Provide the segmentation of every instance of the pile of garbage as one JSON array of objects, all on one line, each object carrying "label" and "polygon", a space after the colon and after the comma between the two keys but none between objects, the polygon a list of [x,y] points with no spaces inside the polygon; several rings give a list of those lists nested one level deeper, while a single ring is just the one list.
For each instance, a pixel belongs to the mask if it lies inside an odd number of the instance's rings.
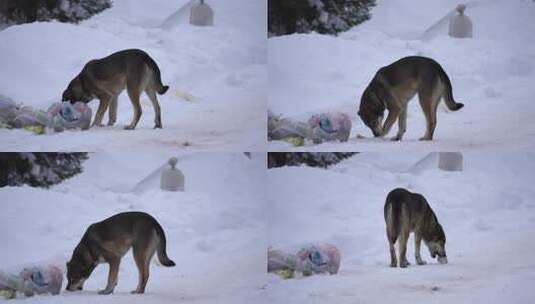
[{"label": "pile of garbage", "polygon": [[24,267],[19,273],[15,274],[0,271],[0,295],[6,299],[13,299],[17,297],[17,293],[23,294],[27,297],[30,297],[36,294],[44,294],[48,293],[53,295],[57,295],[60,293],[63,279],[63,271],[58,265],[50,264],[48,265],[35,265]]},{"label": "pile of garbage", "polygon": [[283,140],[293,144],[295,146],[299,146],[304,145],[306,138],[316,144],[326,141],[333,141],[338,140],[345,143],[349,138],[352,124],[350,118],[347,114],[339,112],[331,113],[323,113],[314,115],[308,119],[306,123],[275,115],[270,111],[268,111],[268,140]]},{"label": "pile of garbage", "polygon": [[79,128],[84,130],[89,129],[92,115],[91,109],[85,103],[79,102],[72,104],[65,102],[58,102],[53,104],[45,111],[34,108],[30,106],[23,106],[6,97],[0,95],[0,128],[19,128],[28,130],[38,134],[43,134],[49,130],[52,132],[61,132],[67,129],[74,129]]},{"label": "pile of garbage", "polygon": [[320,274],[327,273],[332,275],[337,273],[340,267],[341,257],[339,250],[334,245],[321,243],[304,246],[295,254],[284,252],[282,250],[268,249],[268,272],[277,274],[285,279],[294,278],[298,276],[309,276],[315,274]]}]

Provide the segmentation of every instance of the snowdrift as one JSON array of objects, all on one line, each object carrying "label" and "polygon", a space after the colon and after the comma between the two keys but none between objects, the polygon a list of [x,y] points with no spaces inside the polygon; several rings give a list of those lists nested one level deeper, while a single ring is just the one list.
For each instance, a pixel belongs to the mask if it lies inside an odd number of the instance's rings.
[{"label": "snowdrift", "polygon": [[[149,99],[143,94],[141,100],[143,113],[136,133],[122,130],[132,117],[133,109],[125,91],[119,98],[118,121],[114,127],[91,128],[89,132],[68,132],[53,137],[40,138],[23,131],[0,130],[1,147],[3,151],[36,151],[40,150],[95,151],[119,150],[126,147],[201,150],[213,149],[226,150],[260,150],[265,142],[266,68],[266,22],[266,4],[261,1],[233,1],[215,0],[210,2],[217,15],[217,24],[213,27],[198,27],[182,24],[166,29],[161,29],[159,24],[188,1],[159,0],[147,1],[117,0],[112,8],[78,25],[50,22],[12,26],[0,32],[0,93],[26,105],[45,109],[54,102],[60,101],[62,92],[89,60],[104,57],[118,50],[133,48],[143,49],[155,60],[161,69],[163,82],[172,87],[167,94],[159,97],[164,130],[152,130],[153,112]],[[90,104],[94,113],[99,103],[95,100]]]},{"label": "snowdrift", "polygon": [[[270,142],[269,150],[357,151],[409,150],[452,151],[482,149],[533,149],[535,144],[534,131],[535,123],[529,118],[535,116],[535,104],[531,101],[535,90],[532,84],[535,80],[535,45],[532,41],[535,31],[532,17],[535,13],[535,4],[531,1],[510,1],[498,0],[478,1],[466,11],[474,23],[474,39],[457,39],[449,37],[447,23],[428,41],[420,40],[421,34],[459,4],[456,0],[438,1],[417,0],[409,2],[398,0],[382,0],[372,10],[370,20],[336,37],[316,34],[296,34],[268,39],[269,100],[268,107],[273,113],[302,120],[313,114],[331,111],[343,111],[353,118],[353,128],[350,142],[341,144],[325,143],[321,145],[293,148],[282,142]],[[408,55],[419,55],[433,58],[441,64],[452,80],[454,99],[465,104],[465,108],[457,112],[448,112],[443,104],[439,106],[438,121],[434,141],[430,143],[422,143],[417,140],[425,132],[425,119],[418,103],[415,99],[409,103],[407,130],[402,143],[392,143],[386,140],[374,139],[359,140],[354,137],[358,134],[373,136],[357,115],[358,107],[362,93],[378,69]],[[396,123],[388,136],[394,136],[397,129]]]},{"label": "snowdrift", "polygon": [[191,301],[197,303],[255,303],[260,289],[265,282],[265,221],[263,217],[263,190],[266,155],[253,153],[250,159],[241,153],[178,155],[178,166],[186,177],[188,184],[186,192],[162,192],[157,184],[137,194],[130,191],[134,185],[172,156],[166,153],[136,154],[94,153],[84,163],[84,172],[48,190],[26,187],[7,187],[0,189],[0,200],[3,204],[0,216],[0,239],[4,245],[0,251],[1,270],[19,265],[59,257],[62,265],[68,260],[88,225],[117,213],[127,211],[144,211],[154,216],[165,230],[167,241],[167,254],[178,266],[171,268],[162,267],[153,259],[151,265],[151,272],[145,296],[129,295],[137,284],[138,274],[131,252],[127,253],[121,261],[118,286],[112,296],[101,296],[96,293],[105,286],[108,272],[107,264],[99,265],[84,286],[84,292],[65,293],[66,279],[60,296],[38,296],[26,299],[24,303],[142,303],[176,303],[180,301]]},{"label": "snowdrift", "polygon": [[[425,157],[426,153],[411,153],[391,155],[384,153],[364,153],[358,154],[328,169],[301,167],[286,167],[268,170],[268,245],[274,248],[293,246],[300,243],[319,242],[331,243],[340,249],[343,260],[338,275],[313,277],[296,280],[284,280],[276,276],[270,276],[267,291],[274,303],[426,303],[528,303],[535,295],[531,287],[534,282],[532,254],[534,247],[531,241],[535,236],[535,206],[532,182],[535,177],[535,158],[533,154],[511,153],[472,153],[464,153],[465,165],[463,172],[444,172],[435,165],[416,173],[410,171],[414,164]],[[436,214],[445,231],[447,238],[448,265],[440,265],[431,258],[426,247],[422,244],[422,258],[429,263],[418,267],[414,262],[413,235],[408,243],[407,256],[412,265],[405,269],[389,267],[390,260],[383,211],[386,195],[395,187],[403,187],[424,195]]]}]

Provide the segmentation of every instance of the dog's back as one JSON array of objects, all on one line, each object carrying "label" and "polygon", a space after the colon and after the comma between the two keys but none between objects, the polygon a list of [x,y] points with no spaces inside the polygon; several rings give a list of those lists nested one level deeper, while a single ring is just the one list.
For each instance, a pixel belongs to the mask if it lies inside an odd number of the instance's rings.
[{"label": "dog's back", "polygon": [[[106,57],[88,62],[84,68],[87,72],[95,76],[95,79],[102,79],[104,80],[119,77],[125,77],[126,82],[138,84],[148,81],[149,83],[158,94],[163,94],[168,90],[168,86],[164,86],[161,80],[161,73],[159,68],[155,61],[145,52],[139,49],[129,49],[116,52]],[[145,73],[150,71],[150,76]],[[148,70],[142,68],[146,66]]]},{"label": "dog's back", "polygon": [[384,216],[387,227],[388,238],[394,243],[403,229],[406,229],[410,232],[419,229],[425,216],[431,211],[429,206],[423,196],[419,194],[410,192],[402,188],[396,188],[390,192],[387,196],[384,208]]},{"label": "dog's back", "polygon": [[[166,253],[166,239],[165,234],[160,224],[149,214],[142,212],[126,212],[117,214],[102,221],[94,224],[90,226],[92,233],[102,239],[103,242],[109,241],[114,243],[114,248],[118,248],[118,244],[125,245],[124,248],[133,246],[146,240],[152,240],[156,232],[157,244],[157,253],[160,263],[165,266],[173,266],[176,264],[169,259]],[[145,251],[147,248],[143,248]]]},{"label": "dog's back", "polygon": [[401,188],[398,188],[391,191],[387,196],[384,208],[384,216],[386,224],[386,231],[390,249],[391,261],[391,267],[396,267],[397,261],[394,245],[398,240],[400,248],[400,267],[407,267],[409,263],[406,257],[407,243],[410,233],[414,231],[415,237],[415,257],[417,264],[422,265],[426,263],[421,257],[420,252],[420,242],[423,240],[428,247],[433,258],[438,255],[440,263],[447,263],[445,248],[446,237],[441,225],[440,225],[436,216],[425,198],[420,194],[411,192]]},{"label": "dog's back", "polygon": [[[393,87],[401,86],[404,89],[409,88],[413,88],[417,91],[422,92],[433,92],[442,88],[440,95],[444,97],[445,104],[450,110],[455,111],[461,109],[464,105],[455,101],[453,97],[451,81],[441,65],[436,61],[428,57],[416,56],[407,56],[387,66],[380,69],[378,73],[383,73]],[[442,84],[442,87],[437,87],[438,82]],[[407,96],[414,96],[410,93],[406,93]]]},{"label": "dog's back", "polygon": [[165,234],[159,223],[149,214],[141,212],[125,212],[113,216],[89,226],[76,248],[70,261],[67,265],[67,275],[68,281],[67,290],[71,291],[83,288],[83,283],[89,276],[98,263],[109,263],[110,269],[107,287],[99,293],[104,294],[111,294],[116,286],[120,260],[131,247],[140,275],[140,281],[134,293],[144,293],[149,275],[149,264],[152,257],[156,252],[161,264],[168,267],[176,266],[174,262],[167,257],[166,248],[167,244]]}]

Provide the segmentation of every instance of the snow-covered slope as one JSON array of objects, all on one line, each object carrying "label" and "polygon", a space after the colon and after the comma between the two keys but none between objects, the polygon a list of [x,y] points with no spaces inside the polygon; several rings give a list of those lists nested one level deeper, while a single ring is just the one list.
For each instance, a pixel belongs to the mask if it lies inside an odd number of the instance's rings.
[{"label": "snow-covered slope", "polygon": [[[528,303],[534,298],[535,268],[533,257],[535,233],[535,203],[533,185],[535,174],[535,154],[507,153],[498,154],[472,152],[464,154],[464,172],[444,172],[430,165],[413,173],[412,166],[425,157],[425,153],[394,155],[375,153],[359,154],[327,170],[305,167],[272,169],[268,171],[268,197],[269,215],[268,238],[270,246],[283,248],[310,242],[327,242],[338,246],[342,253],[342,266],[338,275],[314,277],[285,281],[275,276],[270,277],[267,292],[276,301],[287,303],[517,303]],[[430,257],[427,248],[422,244],[422,257],[429,265],[414,266],[413,236],[409,239],[407,256],[412,265],[405,269],[389,267],[390,260],[383,216],[384,201],[388,192],[398,186],[424,194],[447,234],[446,248],[449,264],[440,265]]]},{"label": "snow-covered slope", "polygon": [[265,154],[252,154],[251,160],[241,153],[229,154],[197,154],[179,155],[178,167],[186,176],[186,192],[160,192],[157,179],[145,182],[152,186],[137,194],[129,192],[136,184],[165,162],[171,155],[163,153],[141,154],[95,153],[84,164],[85,172],[49,190],[26,187],[6,187],[0,189],[0,200],[2,207],[0,214],[1,270],[8,270],[24,264],[57,259],[63,264],[69,258],[88,225],[120,212],[137,210],[150,213],[160,222],[166,233],[168,255],[177,265],[172,268],[161,267],[153,260],[146,295],[134,296],[129,293],[137,284],[138,273],[131,252],[127,253],[121,263],[118,286],[112,296],[97,296],[97,291],[105,287],[108,271],[107,265],[100,265],[86,283],[82,292],[63,292],[58,296],[37,296],[24,301],[27,303],[175,303],[183,301],[193,303],[254,303],[265,280],[265,252],[266,244],[264,206]]},{"label": "snow-covered slope", "polygon": [[[276,276],[270,276],[266,293],[276,303],[529,303],[535,296],[535,263],[533,259],[535,232],[535,194],[533,190],[533,181],[535,177],[535,154],[503,153],[497,154],[472,152],[464,154],[464,172],[444,172],[430,165],[415,171],[411,169],[426,153],[406,153],[402,156],[383,153],[368,153],[358,154],[327,170],[307,167],[288,167],[268,170],[268,243],[275,248],[287,248],[311,242],[328,242],[340,247],[342,255],[342,265],[338,276],[317,276],[293,280],[283,280]],[[387,193],[398,186],[424,194],[444,228],[447,238],[446,247],[449,263],[441,266],[430,257],[427,248],[422,244],[422,257],[429,265],[415,267],[412,234],[408,244],[407,256],[412,265],[408,269],[391,268],[383,214],[384,203]]]},{"label": "snow-covered slope", "polygon": [[[120,96],[117,125],[113,127],[93,128],[86,132],[67,132],[50,136],[35,136],[25,131],[0,130],[1,150],[46,150],[105,151],[129,148],[144,149],[149,148],[203,150],[261,150],[265,141],[266,69],[266,4],[262,1],[232,0],[217,0],[209,1],[215,12],[215,27],[194,27],[184,23],[169,29],[160,28],[161,23],[188,1],[159,0],[149,1],[117,0],[110,9],[78,25],[53,22],[28,24],[10,27],[0,33],[0,93],[24,104],[45,110],[53,102],[61,100],[61,95],[71,79],[79,73],[85,63],[91,59],[100,58],[122,49],[141,48],[153,57],[161,69],[163,82],[172,87],[167,94],[159,97],[162,110],[163,130],[152,130],[154,115],[151,103],[146,96],[142,96],[143,114],[135,132],[129,132],[121,129],[132,120],[133,111],[126,92]],[[184,93],[194,96],[194,101],[186,101],[183,97]],[[98,105],[98,100],[91,103],[94,112]]]},{"label": "snow-covered slope", "polygon": [[[431,1],[425,0],[404,1],[400,0],[378,0],[370,20],[337,37],[314,34],[303,34],[270,38],[268,42],[269,97],[268,106],[274,113],[302,120],[308,119],[310,115],[325,111],[341,111],[353,116],[353,138],[346,144],[331,143],[320,145],[300,147],[294,149],[323,151],[342,150],[374,151],[383,150],[423,150],[516,149],[530,149],[535,147],[535,122],[531,119],[535,114],[534,93],[535,71],[535,25],[532,21],[535,10],[535,1],[486,0],[473,1],[465,13],[472,19],[474,26],[474,39],[454,39],[447,36],[447,22],[434,38],[426,42],[418,39],[424,31],[458,5],[458,0]],[[379,68],[407,55],[421,55],[436,59],[450,76],[456,100],[465,104],[465,108],[457,112],[448,112],[443,104],[439,107],[438,120],[434,142],[418,142],[425,130],[425,119],[416,99],[409,104],[407,130],[402,143],[393,143],[387,140],[355,139],[356,133],[372,137],[370,131],[356,115],[361,94]],[[271,150],[292,149],[279,142],[274,142],[269,145]],[[396,123],[388,136],[394,136],[397,129]]]}]

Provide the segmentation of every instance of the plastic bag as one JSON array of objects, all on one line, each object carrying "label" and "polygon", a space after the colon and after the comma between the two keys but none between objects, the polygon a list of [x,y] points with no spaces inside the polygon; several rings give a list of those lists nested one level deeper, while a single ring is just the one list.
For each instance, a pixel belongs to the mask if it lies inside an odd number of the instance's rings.
[{"label": "plastic bag", "polygon": [[0,123],[7,124],[5,125],[10,125],[11,120],[12,121],[16,118],[18,111],[18,107],[16,103],[10,99],[1,95],[0,96]]},{"label": "plastic bag", "polygon": [[286,253],[280,250],[268,249],[268,272],[277,273],[285,278],[293,278],[295,272],[299,272],[305,276],[323,273],[336,274],[340,268],[341,256],[339,250],[333,245],[320,243],[322,244],[312,244],[307,246],[303,246],[296,254]]},{"label": "plastic bag", "polygon": [[29,106],[25,106],[21,107],[9,98],[0,95],[0,125],[10,128],[23,128],[39,134],[43,134],[46,127],[50,128],[57,132],[61,132],[65,129],[71,129],[80,128],[83,130],[89,129],[92,115],[91,109],[84,103],[78,102],[73,105],[66,102],[58,102],[51,105],[46,112]]},{"label": "plastic bag", "polygon": [[349,139],[352,124],[351,120],[347,114],[338,112],[334,113],[323,113],[312,116],[306,123],[274,115],[271,111],[268,111],[268,140],[286,140],[292,138],[298,137],[311,140],[315,143],[321,143],[325,141],[332,141],[339,140],[344,142]]},{"label": "plastic bag", "polygon": [[22,293],[28,297],[38,294],[51,293],[49,294],[56,295],[60,293],[63,279],[63,271],[60,266],[52,264],[46,265],[36,265],[24,267],[18,274],[14,274],[0,271],[0,291],[4,291],[3,295],[7,298],[11,298],[15,297],[17,292]]},{"label": "plastic bag", "polygon": [[271,140],[280,140],[292,137],[296,137],[309,138],[312,136],[310,128],[308,124],[274,115],[271,111],[268,111],[268,138]]},{"label": "plastic bag", "polygon": [[312,130],[312,138],[315,143],[320,143],[324,141],[330,141],[339,140],[343,142],[347,141],[349,138],[352,125],[351,120],[348,115],[344,113],[337,112],[335,113],[324,113],[317,115],[312,116],[309,120],[308,123]]},{"label": "plastic bag", "polygon": [[59,102],[53,104],[48,108],[47,112],[49,119],[49,126],[57,132],[61,132],[65,129],[71,129],[80,128],[83,130],[89,129],[92,115],[91,107],[90,109],[85,103],[78,102],[73,105],[66,102]]},{"label": "plastic bag", "polygon": [[46,112],[40,110],[36,110],[31,107],[21,107],[18,111],[15,119],[11,123],[12,127],[17,128],[35,127],[39,126],[44,127],[47,125],[49,120]]}]

